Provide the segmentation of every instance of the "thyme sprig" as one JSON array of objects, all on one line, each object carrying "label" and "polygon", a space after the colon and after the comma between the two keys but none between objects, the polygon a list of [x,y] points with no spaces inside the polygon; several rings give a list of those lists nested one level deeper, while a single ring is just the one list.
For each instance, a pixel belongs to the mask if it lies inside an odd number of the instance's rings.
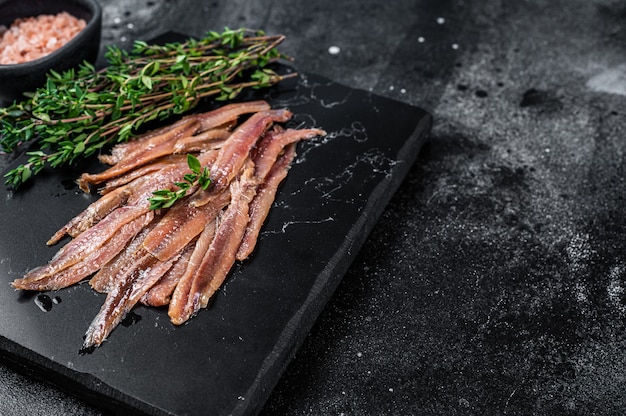
[{"label": "thyme sprig", "polygon": [[211,97],[218,101],[233,99],[245,89],[269,87],[294,74],[280,75],[269,68],[268,64],[286,58],[276,47],[285,39],[283,35],[269,36],[260,31],[244,29],[232,30],[227,28],[222,32],[208,32],[203,39],[190,39],[185,42],[153,45],[137,40],[130,52],[111,46],[105,54],[107,65],[99,71],[88,63],[62,73],[50,71],[45,85],[35,91],[29,98],[0,109],[0,149],[6,152],[15,151],[22,143],[34,140],[40,149],[28,152],[28,161],[5,174],[6,184],[16,188],[48,166],[55,168],[95,154],[105,145],[127,141],[146,123],[186,112],[196,106],[202,98]]},{"label": "thyme sprig", "polygon": [[173,182],[179,189],[175,191],[167,189],[158,190],[151,193],[155,196],[148,198],[150,204],[149,209],[153,210],[169,208],[177,201],[186,196],[189,189],[197,185],[205,191],[211,183],[210,174],[208,167],[202,168],[198,159],[191,154],[187,154],[187,163],[192,173],[184,174],[184,182]]}]

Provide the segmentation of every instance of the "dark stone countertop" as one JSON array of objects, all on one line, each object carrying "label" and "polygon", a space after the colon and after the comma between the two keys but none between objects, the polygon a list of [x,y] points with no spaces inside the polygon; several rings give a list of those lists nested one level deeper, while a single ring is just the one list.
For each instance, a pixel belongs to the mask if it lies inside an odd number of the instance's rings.
[{"label": "dark stone countertop", "polygon": [[[298,69],[324,75],[336,81],[425,108],[435,116],[431,138],[266,405],[263,415],[535,415],[619,415],[626,405],[626,239],[624,157],[626,150],[626,4],[616,0],[550,0],[465,2],[460,0],[336,1],[138,1],[104,0],[104,44],[122,44],[172,30],[197,35],[226,26],[258,28],[287,35],[283,50],[296,57]],[[63,392],[0,366],[0,415],[102,415],[100,411]],[[339,54],[329,54],[329,46],[339,46]]]}]

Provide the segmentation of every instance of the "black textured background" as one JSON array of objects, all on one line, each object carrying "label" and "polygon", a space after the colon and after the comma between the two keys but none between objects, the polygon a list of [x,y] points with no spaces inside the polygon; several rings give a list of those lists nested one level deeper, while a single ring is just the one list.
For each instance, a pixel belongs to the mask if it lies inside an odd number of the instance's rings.
[{"label": "black textured background", "polygon": [[[426,108],[435,116],[433,136],[382,217],[326,309],[266,405],[263,415],[530,415],[606,415],[623,413],[626,393],[626,283],[624,179],[626,76],[626,4],[616,0],[531,0],[522,2],[449,0],[271,1],[166,1],[104,0],[104,43],[124,44],[135,39],[149,39],[169,29],[200,36],[204,31],[245,26],[288,35],[283,50],[296,57],[296,66],[342,83]],[[98,415],[102,413],[57,390],[0,366],[0,415]],[[329,54],[329,46],[339,46],[339,54]]]}]

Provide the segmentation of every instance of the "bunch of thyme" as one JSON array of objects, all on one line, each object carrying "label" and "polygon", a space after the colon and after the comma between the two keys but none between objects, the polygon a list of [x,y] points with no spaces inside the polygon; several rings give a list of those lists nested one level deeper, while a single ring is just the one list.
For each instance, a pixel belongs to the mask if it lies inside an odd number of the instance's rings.
[{"label": "bunch of thyme", "polygon": [[93,155],[106,145],[125,141],[132,137],[144,123],[184,113],[193,108],[202,98],[211,97],[218,101],[233,99],[244,89],[269,87],[286,78],[268,68],[268,63],[287,58],[278,51],[277,47],[284,39],[283,35],[269,36],[262,32],[245,29],[231,30],[227,28],[222,32],[209,32],[203,39],[190,39],[185,42],[153,46],[138,40],[129,52],[110,46],[106,54],[107,65],[100,71],[85,62],[76,70],[69,70],[62,73],[50,71],[45,85],[35,91],[29,98],[0,109],[0,148],[6,152],[12,152],[23,142],[37,140],[39,150],[27,152],[28,161],[5,174],[6,184],[16,188],[47,166],[56,167],[69,164],[77,159]]}]

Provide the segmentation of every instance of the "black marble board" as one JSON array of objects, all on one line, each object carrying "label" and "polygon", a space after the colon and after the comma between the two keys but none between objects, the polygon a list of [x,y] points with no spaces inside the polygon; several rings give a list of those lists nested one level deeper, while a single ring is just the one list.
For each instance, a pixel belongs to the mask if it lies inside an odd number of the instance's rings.
[{"label": "black marble board", "polygon": [[300,74],[296,80],[279,85],[263,95],[274,107],[289,107],[295,115],[290,125],[324,128],[328,136],[298,145],[298,157],[277,195],[276,203],[263,228],[257,249],[250,259],[236,265],[212,304],[183,326],[175,327],[169,321],[165,310],[138,306],[98,349],[88,354],[80,354],[82,336],[105,298],[85,284],[41,294],[15,292],[8,283],[30,269],[48,261],[59,248],[44,245],[48,237],[97,197],[79,192],[73,182],[80,172],[102,170],[97,161],[40,175],[33,183],[17,191],[3,190],[0,211],[0,359],[37,378],[42,379],[112,412],[163,415],[256,415],[310,329],[390,199],[409,170],[429,132],[432,118],[425,110],[363,91],[352,89],[312,74]]}]

